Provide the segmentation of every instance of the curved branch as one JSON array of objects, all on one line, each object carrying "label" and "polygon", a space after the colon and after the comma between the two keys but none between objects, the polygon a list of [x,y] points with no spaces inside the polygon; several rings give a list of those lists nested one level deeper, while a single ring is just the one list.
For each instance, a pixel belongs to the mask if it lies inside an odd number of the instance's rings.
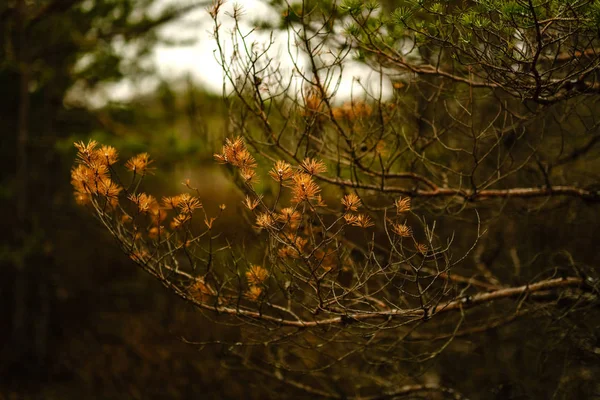
[{"label": "curved branch", "polygon": [[587,200],[596,201],[600,201],[600,194],[598,191],[590,190],[574,186],[560,186],[540,187],[480,190],[448,188],[439,188],[432,190],[411,189],[393,186],[383,186],[371,184],[358,183],[337,178],[331,178],[321,175],[316,175],[320,180],[340,186],[384,192],[404,194],[413,197],[461,197],[466,200],[471,201],[499,198],[541,198],[557,196],[562,196],[575,197]]},{"label": "curved branch", "polygon": [[382,311],[370,312],[351,313],[330,318],[309,320],[292,320],[266,315],[261,312],[225,306],[200,303],[182,291],[178,291],[179,295],[200,308],[220,313],[257,320],[261,320],[282,326],[305,328],[309,328],[332,325],[341,325],[349,323],[376,319],[401,318],[430,318],[436,315],[451,311],[457,311],[498,300],[516,297],[525,294],[554,289],[583,287],[585,283],[582,278],[571,277],[544,280],[533,284],[501,289],[490,292],[477,294],[473,296],[453,300],[439,305],[430,310],[420,308],[414,309],[394,309]]}]

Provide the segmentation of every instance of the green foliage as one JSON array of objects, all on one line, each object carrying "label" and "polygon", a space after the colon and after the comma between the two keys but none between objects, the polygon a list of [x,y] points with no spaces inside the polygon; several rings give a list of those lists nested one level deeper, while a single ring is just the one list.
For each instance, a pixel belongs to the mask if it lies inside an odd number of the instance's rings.
[{"label": "green foliage", "polygon": [[394,23],[402,25],[407,26],[407,22],[410,17],[412,16],[413,12],[413,10],[406,7],[401,7],[394,10],[394,11],[391,16],[391,19]]},{"label": "green foliage", "polygon": [[360,13],[365,7],[365,2],[360,0],[344,0],[340,6],[341,9],[353,15]]},{"label": "green foliage", "polygon": [[590,5],[589,10],[590,19],[587,25],[591,28],[595,27],[596,28],[600,26],[600,1],[596,0]]}]

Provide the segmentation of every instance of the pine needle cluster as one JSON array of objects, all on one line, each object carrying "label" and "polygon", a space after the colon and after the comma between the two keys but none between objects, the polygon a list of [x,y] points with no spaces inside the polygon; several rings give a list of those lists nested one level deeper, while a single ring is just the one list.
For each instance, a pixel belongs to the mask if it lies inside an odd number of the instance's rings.
[{"label": "pine needle cluster", "polygon": [[[277,288],[286,287],[285,280],[291,277],[307,289],[337,275],[356,268],[356,261],[349,251],[351,244],[343,237],[346,228],[378,231],[378,214],[364,202],[367,192],[356,191],[340,196],[341,210],[328,209],[324,201],[319,181],[323,181],[328,168],[322,160],[308,157],[291,161],[277,160],[266,174],[278,184],[279,192],[275,199],[256,192],[254,184],[258,181],[258,163],[241,137],[226,139],[221,152],[214,155],[217,162],[230,165],[242,175],[246,194],[242,204],[253,216],[254,226],[269,238],[261,244],[270,256],[260,265],[241,257],[249,266],[240,273],[214,266],[213,233],[217,219],[227,208],[222,204],[217,215],[209,216],[189,179],[182,183],[189,192],[158,198],[140,190],[142,181],[151,171],[152,160],[147,153],[138,154],[125,162],[124,166],[131,174],[130,183],[125,187],[115,182],[124,182],[114,171],[118,161],[118,152],[111,146],[101,146],[96,142],[76,143],[77,157],[71,176],[77,202],[91,206],[97,216],[119,240],[131,259],[170,285],[177,287],[172,277],[188,283],[178,289],[185,296],[198,304],[223,306],[241,301],[250,304],[270,302],[276,297]],[[396,217],[389,221],[394,242],[413,237],[413,231],[404,216],[411,211],[411,198],[401,197],[395,201]],[[415,253],[426,255],[429,248],[413,240]],[[199,264],[206,265],[203,273],[196,269]],[[203,213],[203,218],[195,218],[198,212]]]}]

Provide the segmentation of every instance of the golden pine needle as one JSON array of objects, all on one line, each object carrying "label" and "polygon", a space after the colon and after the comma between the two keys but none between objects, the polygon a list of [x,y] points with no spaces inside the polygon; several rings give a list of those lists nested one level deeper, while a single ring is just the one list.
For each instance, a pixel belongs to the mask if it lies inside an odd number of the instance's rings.
[{"label": "golden pine needle", "polygon": [[245,294],[245,297],[251,301],[257,301],[260,299],[262,292],[262,288],[258,286],[250,286],[248,290]]},{"label": "golden pine needle", "polygon": [[262,198],[262,195],[257,198],[252,199],[247,195],[243,203],[248,209],[252,211],[253,210],[259,205]]},{"label": "golden pine needle", "polygon": [[304,201],[308,201],[316,198],[316,195],[321,191],[317,184],[313,181],[311,176],[305,173],[297,173],[292,177],[293,181],[292,190],[293,195],[292,202],[299,203]]},{"label": "golden pine needle", "polygon": [[305,247],[308,242],[308,240],[299,236],[290,235],[282,237],[287,240],[290,244],[284,247],[279,249],[278,252],[279,256],[283,258],[299,258]]},{"label": "golden pine needle", "polygon": [[205,280],[201,278],[197,278],[195,282],[190,286],[189,291],[190,295],[195,299],[201,302],[206,301],[212,296],[216,293],[206,284]]},{"label": "golden pine needle", "polygon": [[75,147],[77,148],[79,153],[90,155],[93,154],[93,153],[95,149],[98,144],[95,140],[89,140],[87,145],[82,141],[74,143]]},{"label": "golden pine needle", "polygon": [[166,197],[162,197],[161,201],[164,208],[169,209],[173,209],[177,208],[180,202],[180,196],[174,196],[170,197],[164,196]]},{"label": "golden pine needle", "polygon": [[252,168],[245,166],[241,168],[240,169],[240,174],[246,183],[251,184],[255,184],[259,182],[258,176],[253,168]]},{"label": "golden pine needle", "polygon": [[266,213],[262,213],[257,216],[256,221],[256,225],[261,228],[265,228],[273,226],[275,222],[273,218],[270,214]]},{"label": "golden pine needle", "polygon": [[204,220],[205,225],[206,225],[209,230],[212,229],[213,224],[216,219],[215,217],[211,217],[209,218],[205,217]]},{"label": "golden pine needle", "polygon": [[104,164],[101,163],[97,161],[95,161],[89,164],[89,169],[91,172],[91,177],[94,183],[96,184],[101,180],[110,178],[110,175],[108,167]]},{"label": "golden pine needle", "polygon": [[364,214],[360,214],[356,216],[356,220],[351,223],[351,225],[363,228],[367,228],[372,226],[375,224],[371,221],[370,217]]},{"label": "golden pine needle", "polygon": [[327,206],[323,199],[322,199],[321,195],[316,195],[315,197],[316,203],[313,205],[316,207],[325,207]]},{"label": "golden pine needle", "polygon": [[417,243],[416,246],[416,250],[420,253],[424,255],[426,254],[428,250],[428,246],[422,243]]},{"label": "golden pine needle", "polygon": [[342,204],[344,205],[346,211],[357,211],[358,209],[361,205],[361,201],[359,197],[355,194],[354,193],[350,193],[350,194],[345,195],[342,200]]},{"label": "golden pine needle", "polygon": [[257,265],[253,265],[246,273],[246,277],[248,281],[251,285],[259,285],[263,283],[268,277],[268,271],[262,267]]},{"label": "golden pine needle", "polygon": [[301,165],[302,167],[308,174],[313,175],[326,172],[328,170],[323,162],[324,161],[309,158],[305,158],[305,159]]},{"label": "golden pine needle", "polygon": [[118,154],[115,148],[111,146],[103,146],[98,150],[97,151],[98,160],[108,166],[115,164],[118,160]]},{"label": "golden pine needle", "polygon": [[77,192],[82,193],[93,193],[95,190],[94,178],[94,174],[92,170],[84,165],[80,164],[75,167],[71,170],[71,181],[72,185]]},{"label": "golden pine needle", "polygon": [[121,187],[111,180],[107,178],[101,180],[98,184],[98,193],[103,196],[109,198],[117,198],[119,193],[123,190]]},{"label": "golden pine needle", "polygon": [[148,166],[154,161],[149,158],[150,157],[148,153],[141,153],[131,158],[126,162],[125,167],[131,171],[137,174],[144,175],[152,169]]},{"label": "golden pine needle", "polygon": [[112,207],[116,207],[118,204],[118,196],[122,189],[121,187],[109,179],[104,177],[97,185],[97,190],[99,195],[104,196]]},{"label": "golden pine needle", "polygon": [[323,104],[321,97],[321,95],[317,89],[312,88],[307,90],[304,101],[305,101],[305,109],[304,113],[308,116],[313,114],[317,112],[322,108]]},{"label": "golden pine needle", "polygon": [[92,164],[84,165],[80,164],[71,170],[71,182],[75,190],[80,193],[96,194],[98,191],[98,186],[100,181],[109,179],[108,168],[104,165],[93,162]]},{"label": "golden pine needle", "polygon": [[412,237],[412,229],[408,226],[405,224],[392,223],[392,231],[401,237]]},{"label": "golden pine needle", "polygon": [[[256,168],[256,161],[246,148],[244,141],[240,136],[232,140],[228,138],[225,140],[225,144],[222,149],[222,153],[218,154],[213,154],[218,163],[228,163],[242,169],[252,169]],[[245,174],[249,174],[247,170]]]},{"label": "golden pine needle", "polygon": [[345,214],[344,216],[344,220],[345,220],[347,224],[353,225],[357,220],[359,218],[355,215],[351,214]]},{"label": "golden pine needle", "polygon": [[189,221],[192,219],[191,215],[186,213],[181,213],[176,216],[172,220],[170,225],[172,229],[178,229],[180,228]]},{"label": "golden pine needle", "polygon": [[284,161],[280,160],[275,163],[273,168],[269,171],[269,175],[276,181],[281,183],[289,179],[293,176],[294,172],[290,164]]},{"label": "golden pine needle", "polygon": [[194,210],[202,208],[202,204],[198,198],[185,193],[178,196],[177,207],[180,209],[181,213],[192,214]]},{"label": "golden pine needle", "polygon": [[132,194],[128,196],[129,201],[130,200],[138,206],[138,211],[141,213],[146,213],[158,206],[156,199],[152,196],[145,193],[140,193],[138,194]]},{"label": "golden pine needle", "polygon": [[77,148],[78,152],[77,156],[80,162],[85,164],[89,164],[98,160],[98,153],[96,152],[96,148],[99,144],[94,140],[89,140],[87,144],[84,144],[82,141],[74,143],[75,147]]},{"label": "golden pine needle", "polygon": [[278,220],[289,225],[293,229],[297,226],[301,218],[301,214],[292,207],[288,207],[282,209],[277,217]]},{"label": "golden pine needle", "polygon": [[411,207],[411,198],[409,197],[405,197],[403,198],[399,198],[395,203],[397,210],[398,214],[410,211]]},{"label": "golden pine needle", "polygon": [[217,163],[221,164],[225,164],[229,162],[228,161],[225,156],[224,154],[214,153],[213,156],[217,162]]}]

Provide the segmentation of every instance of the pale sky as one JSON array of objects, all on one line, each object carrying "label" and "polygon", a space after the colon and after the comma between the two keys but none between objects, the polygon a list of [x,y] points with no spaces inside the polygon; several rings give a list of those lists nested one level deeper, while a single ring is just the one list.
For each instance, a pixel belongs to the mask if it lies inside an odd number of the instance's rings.
[{"label": "pale sky", "polygon": [[[90,104],[98,106],[103,104],[108,100],[126,100],[138,94],[152,92],[156,87],[161,78],[169,82],[180,81],[189,74],[196,83],[202,86],[208,91],[221,94],[223,85],[223,74],[215,58],[216,43],[212,35],[213,23],[206,9],[202,7],[163,27],[160,31],[161,36],[177,40],[195,39],[195,43],[190,45],[174,46],[161,45],[156,47],[151,61],[156,65],[160,79],[152,78],[134,83],[128,79],[116,84],[106,85],[94,94],[85,94]],[[338,100],[348,99],[351,93],[358,94],[361,90],[352,80],[356,77],[360,77],[362,84],[372,85],[375,91],[379,84],[379,76],[358,63],[350,62],[345,67],[340,87],[337,96]],[[261,0],[245,0],[240,2],[245,12],[242,21],[242,30],[249,33],[252,29],[252,22],[258,19],[273,20],[281,17]],[[291,72],[292,64],[287,51],[287,32],[278,32],[275,36],[276,43],[270,53],[280,62],[282,69]],[[233,25],[232,19],[225,14],[233,9],[234,2],[226,2],[221,13],[222,33],[226,40],[225,51],[230,54],[232,49],[228,33]],[[253,33],[250,40],[263,43],[268,41],[268,33]],[[159,5],[185,4],[185,1],[169,0],[160,0]]]}]

